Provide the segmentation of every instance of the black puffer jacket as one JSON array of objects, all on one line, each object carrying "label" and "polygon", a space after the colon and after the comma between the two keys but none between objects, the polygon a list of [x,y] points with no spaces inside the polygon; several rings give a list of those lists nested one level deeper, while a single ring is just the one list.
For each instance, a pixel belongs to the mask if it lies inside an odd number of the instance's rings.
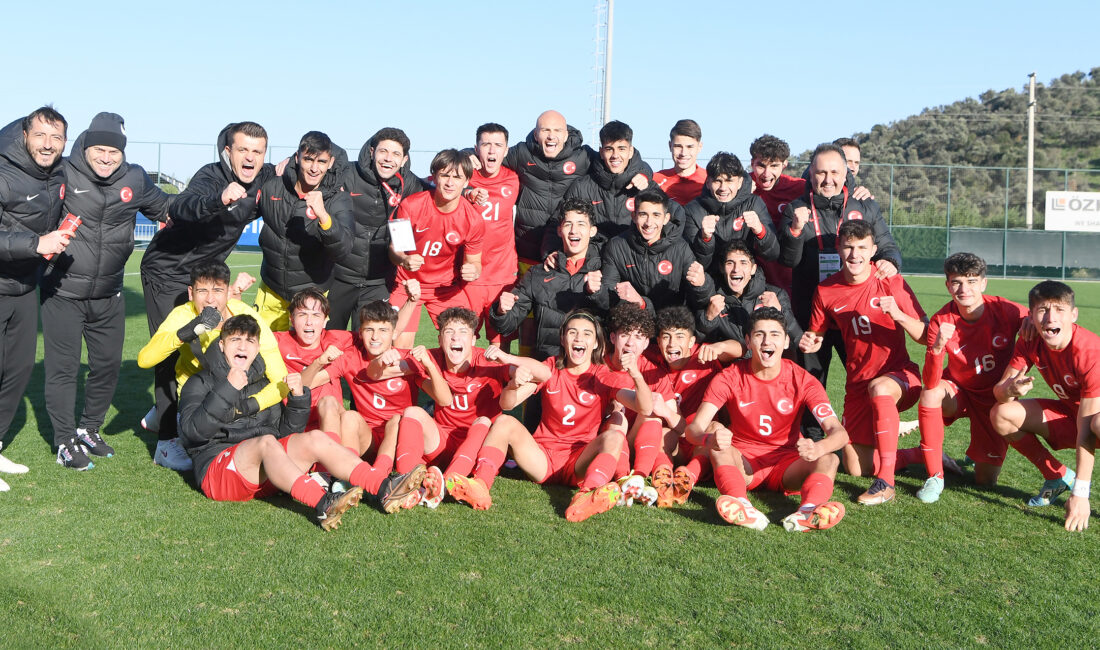
[{"label": "black puffer jacket", "polygon": [[503,164],[517,173],[520,179],[521,190],[516,206],[515,235],[518,256],[531,260],[542,260],[541,248],[545,230],[570,186],[577,180],[587,175],[594,151],[583,144],[583,137],[577,129],[569,126],[567,139],[560,153],[555,158],[546,158],[543,154],[541,147],[535,140],[535,130],[530,131],[525,141],[512,146],[505,158]]},{"label": "black puffer jacket", "polygon": [[122,291],[126,263],[134,248],[134,224],[138,211],[151,220],[164,221],[168,218],[169,196],[156,186],[142,167],[124,162],[107,178],[99,178],[89,166],[84,154],[85,133],[81,133],[74,142],[71,155],[65,160],[66,190],[63,211],[81,217],[82,221],[64,252],[47,263],[42,282],[43,296],[56,295],[76,299],[91,299],[108,297]]},{"label": "black puffer jacket", "polygon": [[348,166],[341,179],[352,203],[354,236],[351,250],[348,256],[336,262],[335,277],[346,283],[361,286],[387,284],[387,278],[393,275],[393,266],[388,257],[389,231],[386,224],[396,210],[401,200],[414,193],[427,189],[425,183],[409,170],[409,161],[392,177],[383,183],[376,173],[370,154],[374,141],[367,141],[360,150],[357,162]]},{"label": "black puffer jacket", "polygon": [[257,411],[250,410],[248,402],[255,403],[255,395],[269,383],[265,376],[265,367],[262,359],[258,354],[247,372],[248,384],[238,391],[228,380],[229,364],[217,345],[212,343],[204,360],[204,369],[190,378],[182,388],[179,402],[180,418],[179,432],[182,444],[192,459],[196,482],[200,487],[210,463],[223,451],[240,442],[264,435],[272,435],[280,438],[304,430],[309,420],[311,399],[309,389],[305,388],[302,396],[289,395],[285,403]]},{"label": "black puffer jacket", "polygon": [[57,228],[61,218],[62,202],[64,195],[64,177],[60,161],[49,169],[42,169],[35,164],[25,147],[21,118],[0,129],[0,295],[19,296],[34,290],[43,259],[37,252],[39,237]]},{"label": "black puffer jacket", "polygon": [[[730,242],[740,239],[749,244],[759,261],[771,261],[778,258],[780,250],[772,219],[763,200],[752,193],[752,180],[747,172],[743,177],[742,185],[733,199],[725,203],[719,202],[714,196],[709,186],[705,184],[702,194],[685,207],[686,219],[683,236],[702,265],[714,274],[716,278],[720,277],[725,253]],[[765,230],[763,238],[759,237],[743,224],[742,214],[751,210],[758,215]],[[708,215],[715,215],[719,217],[714,235],[708,243],[702,239],[702,219]]]},{"label": "black puffer jacket", "polygon": [[705,281],[701,287],[696,287],[687,282],[686,275],[690,265],[696,261],[689,247],[682,240],[663,237],[651,245],[647,244],[637,231],[633,229],[610,240],[603,248],[603,282],[612,293],[611,305],[617,304],[619,298],[613,287],[619,282],[628,281],[645,301],[645,309],[652,313],[667,306],[688,304],[692,309],[704,306],[714,291],[714,282],[708,275],[704,275]]},{"label": "black puffer jacket", "polygon": [[295,188],[299,173],[297,158],[292,158],[281,176],[270,179],[263,186],[259,209],[265,224],[258,241],[263,252],[261,267],[261,278],[265,285],[285,300],[289,300],[297,291],[313,285],[326,291],[331,284],[336,260],[345,259],[352,249],[352,233],[354,225],[350,198],[342,187],[340,178],[326,173],[317,189],[321,191],[326,209],[332,220],[329,230],[321,229],[320,220],[307,215],[308,209],[305,200],[300,198]]},{"label": "black puffer jacket", "polygon": [[183,192],[176,197],[171,206],[172,226],[156,232],[142,259],[141,272],[156,278],[170,278],[185,284],[189,282],[191,268],[199,262],[211,260],[224,261],[236,245],[246,226],[257,218],[257,195],[264,183],[275,175],[274,165],[264,163],[253,183],[244,186],[248,196],[227,206],[221,203],[221,194],[230,183],[239,182],[233,173],[224,150],[228,143],[228,132],[235,125],[231,123],[220,132],[217,140],[218,162],[205,165],[196,172]]},{"label": "black puffer jacket", "polygon": [[785,328],[791,342],[789,352],[793,355],[803,331],[795,319],[789,295],[781,288],[766,283],[764,271],[759,266],[740,296],[735,296],[723,281],[715,294],[725,298],[725,308],[715,320],[709,320],[706,315],[706,305],[696,311],[697,328],[704,342],[714,342],[732,339],[743,343],[745,339],[744,329],[752,312],[760,307],[760,298],[762,294],[769,291],[775,293],[781,306],[785,322]]},{"label": "black puffer jacket", "polygon": [[585,308],[602,317],[609,309],[610,287],[604,280],[597,292],[590,294],[585,291],[585,275],[590,272],[601,270],[603,265],[598,247],[590,244],[584,263],[576,273],[571,275],[566,271],[563,252],[558,253],[558,261],[554,269],[548,270],[542,264],[531,267],[512,291],[516,296],[516,304],[506,313],[500,314],[498,301],[490,311],[490,319],[497,331],[506,335],[515,332],[529,313],[533,311],[536,324],[536,356],[540,361],[561,353],[559,330],[567,315],[572,309]]}]

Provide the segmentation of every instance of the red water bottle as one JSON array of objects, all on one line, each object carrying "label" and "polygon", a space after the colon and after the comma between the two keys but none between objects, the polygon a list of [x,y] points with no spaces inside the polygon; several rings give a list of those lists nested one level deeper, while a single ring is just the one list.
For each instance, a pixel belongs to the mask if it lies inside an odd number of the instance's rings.
[{"label": "red water bottle", "polygon": [[[77,228],[81,225],[82,221],[81,217],[68,212],[66,216],[57,230],[63,231],[67,231],[70,235],[74,234]],[[43,257],[47,260],[52,260],[55,254],[49,254]]]}]

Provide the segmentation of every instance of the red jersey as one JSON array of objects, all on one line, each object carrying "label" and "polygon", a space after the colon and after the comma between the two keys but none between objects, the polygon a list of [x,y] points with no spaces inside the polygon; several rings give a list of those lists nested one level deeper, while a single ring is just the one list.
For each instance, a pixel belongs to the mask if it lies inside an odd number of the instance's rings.
[{"label": "red jersey", "polygon": [[[501,414],[502,410],[499,404],[499,399],[503,386],[509,382],[509,366],[492,362],[485,359],[483,349],[475,347],[472,351],[471,360],[466,372],[458,374],[447,369],[447,363],[442,349],[434,348],[429,351],[447,383],[453,396],[452,405],[447,407],[435,406],[434,419],[442,428],[467,430],[478,417],[485,416],[491,419]],[[415,379],[421,388],[428,377],[420,376]]]},{"label": "red jersey", "polygon": [[394,416],[399,415],[407,408],[416,404],[419,389],[415,380],[416,375],[422,376],[426,374],[422,367],[410,356],[408,350],[400,350],[402,359],[412,366],[415,370],[414,376],[395,377],[389,379],[373,380],[366,374],[370,359],[364,350],[359,346],[354,347],[327,367],[330,377],[342,377],[348,384],[355,402],[356,408],[370,427],[380,426]]},{"label": "red jersey", "polygon": [[648,372],[644,371],[647,383],[654,393],[659,393],[664,399],[675,398],[682,416],[687,417],[697,412],[712,378],[722,370],[722,366],[716,361],[704,363],[697,359],[698,344],[690,352],[691,357],[682,369],[672,370],[658,351],[653,356],[652,368]]},{"label": "red jersey", "polygon": [[753,193],[763,200],[773,220],[777,231],[786,205],[807,193],[809,185],[806,180],[781,174],[770,192],[763,191],[753,173],[752,178],[756,185]]},{"label": "red jersey", "polygon": [[781,448],[795,450],[800,436],[801,412],[803,407],[808,408],[820,423],[835,414],[824,388],[813,376],[790,360],[782,359],[779,376],[767,382],[753,374],[750,358],[736,362],[718,374],[711,383],[703,400],[720,408],[725,407],[730,418],[730,429],[733,435],[733,446],[747,456],[754,458]]},{"label": "red jersey", "polygon": [[615,397],[618,389],[613,385],[606,366],[594,363],[584,372],[578,375],[556,367],[556,357],[551,357],[543,362],[553,371],[550,378],[540,386],[542,413],[540,425],[534,435],[535,441],[548,450],[569,449],[575,445],[589,442],[597,436],[606,409]]},{"label": "red jersey", "polygon": [[653,180],[668,196],[681,205],[686,205],[700,196],[707,177],[706,168],[697,165],[695,172],[687,176],[680,176],[675,168],[662,170],[653,174]]},{"label": "red jersey", "polygon": [[[974,322],[966,321],[953,300],[931,317],[927,336],[928,346],[923,377],[926,388],[936,387],[942,375],[954,382],[959,388],[976,393],[990,393],[1003,374],[1012,355],[1014,339],[1022,321],[1028,314],[1028,309],[1012,301],[996,296],[984,296],[984,306],[981,316]],[[934,355],[931,350],[943,322],[955,325],[956,332],[939,355]],[[943,358],[947,355],[947,372],[943,372]]]},{"label": "red jersey", "polygon": [[477,254],[482,252],[485,232],[484,222],[467,200],[461,198],[456,209],[449,213],[443,213],[436,207],[431,191],[415,193],[402,201],[395,214],[396,219],[405,218],[411,222],[417,250],[410,252],[422,255],[424,263],[416,272],[410,272],[401,267],[397,267],[396,282],[399,286],[404,279],[415,278],[424,286],[429,288],[454,284],[456,276],[456,268],[463,262],[457,257],[462,248],[466,254]]},{"label": "red jersey", "polygon": [[[311,349],[302,347],[295,335],[291,332],[287,331],[274,332],[280,351],[288,372],[293,373],[301,373],[304,368],[315,361],[328,347],[334,345],[340,349],[346,354],[351,351],[354,346],[354,340],[351,332],[338,330],[322,330],[319,346]],[[315,406],[321,397],[328,395],[338,398],[342,404],[343,396],[339,378],[330,374],[330,381],[322,386],[311,389],[311,404]]]},{"label": "red jersey", "polygon": [[1074,323],[1071,341],[1065,349],[1053,350],[1046,346],[1038,336],[1030,340],[1018,339],[1009,366],[1023,372],[1034,365],[1059,399],[1076,408],[1083,398],[1100,397],[1100,337]]},{"label": "red jersey", "polygon": [[919,374],[919,368],[909,358],[906,346],[904,330],[878,306],[880,297],[893,296],[902,311],[913,318],[924,319],[925,315],[912,291],[900,274],[881,280],[873,274],[860,284],[847,284],[841,271],[827,277],[818,287],[813,300],[809,329],[822,334],[830,325],[841,331],[847,354],[847,385],[868,381],[884,374],[909,368],[915,374]]},{"label": "red jersey", "polygon": [[483,270],[481,276],[472,284],[509,284],[515,282],[518,264],[515,242],[514,220],[516,203],[520,187],[518,175],[513,171],[502,166],[496,176],[491,178],[483,176],[480,170],[475,171],[469,182],[470,187],[488,190],[489,196],[485,204],[473,206],[475,210],[481,213],[485,230],[483,249]]}]

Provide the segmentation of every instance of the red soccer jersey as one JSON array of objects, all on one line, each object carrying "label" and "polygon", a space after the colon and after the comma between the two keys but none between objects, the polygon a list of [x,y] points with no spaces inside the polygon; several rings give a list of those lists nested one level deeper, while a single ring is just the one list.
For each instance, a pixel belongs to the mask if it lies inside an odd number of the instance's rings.
[{"label": "red soccer jersey", "polygon": [[644,372],[647,383],[654,393],[660,393],[663,399],[675,398],[682,416],[688,417],[697,412],[712,378],[723,369],[717,361],[706,363],[700,362],[696,356],[698,349],[698,344],[690,352],[691,357],[682,369],[672,370],[659,352],[649,355],[653,357],[652,369]]},{"label": "red soccer jersey", "polygon": [[733,445],[745,455],[754,458],[780,448],[795,450],[800,435],[801,407],[809,408],[819,423],[835,414],[824,388],[813,376],[790,360],[783,358],[779,376],[769,381],[762,380],[753,374],[750,358],[736,362],[717,375],[710,384],[703,400],[720,408],[725,406],[730,417],[730,429],[733,434]]},{"label": "red soccer jersey", "polygon": [[[509,366],[485,360],[483,348],[473,348],[469,367],[463,374],[457,374],[447,369],[447,364],[442,349],[436,348],[429,351],[451,390],[453,398],[452,405],[447,407],[435,406],[434,419],[442,428],[467,430],[477,418],[483,416],[491,419],[501,414],[499,399],[503,386],[509,382]],[[421,375],[417,380],[417,384],[422,387],[427,378]]]},{"label": "red soccer jersey", "polygon": [[534,436],[536,442],[550,450],[568,449],[577,444],[587,443],[596,437],[606,408],[614,398],[617,390],[612,384],[606,367],[601,364],[593,364],[584,372],[578,375],[556,367],[556,358],[552,357],[543,362],[553,371],[550,378],[540,386],[542,413],[540,425]]},{"label": "red soccer jersey", "polygon": [[919,368],[909,358],[906,346],[904,330],[878,306],[880,297],[893,296],[901,310],[913,318],[924,319],[925,315],[911,289],[899,274],[885,279],[876,278],[873,274],[861,284],[852,285],[844,281],[843,272],[837,272],[825,279],[818,287],[814,295],[809,330],[822,333],[831,325],[841,331],[847,354],[847,384],[869,381],[884,374],[908,368],[919,375]]},{"label": "red soccer jersey", "polygon": [[[351,332],[336,330],[323,330],[318,347],[310,349],[302,347],[292,332],[274,332],[277,341],[288,372],[295,373],[301,373],[303,369],[317,359],[329,346],[334,345],[340,349],[346,354],[352,351],[354,344]],[[328,395],[334,396],[342,401],[343,397],[339,377],[330,375],[330,381],[325,385],[311,389],[311,404],[315,406],[321,397]]]},{"label": "red soccer jersey", "polygon": [[409,350],[400,350],[403,359],[415,369],[414,376],[395,377],[389,379],[373,380],[366,374],[370,359],[361,346],[356,346],[327,367],[330,377],[342,377],[348,383],[358,411],[370,427],[380,426],[394,416],[402,413],[404,409],[416,404],[417,396],[419,391],[415,379],[416,375],[422,376],[426,374],[419,364],[409,354]]},{"label": "red soccer jersey", "polygon": [[[614,359],[609,356],[605,375],[607,379],[617,390],[620,389],[635,390],[635,384],[633,380],[625,369],[616,369],[613,365]],[[646,379],[647,383],[651,385],[647,377],[656,371],[656,366],[648,353],[638,357],[637,363],[639,370]]]},{"label": "red soccer jersey", "polygon": [[[782,219],[782,215],[786,205],[805,194],[809,186],[806,180],[781,174],[771,191],[764,192],[758,183],[753,193],[764,201],[777,230]],[[755,174],[752,181],[756,182]]]},{"label": "red soccer jersey", "polygon": [[686,205],[698,197],[701,193],[707,177],[705,168],[697,165],[695,172],[688,176],[680,176],[675,168],[671,168],[654,173],[653,180],[668,196],[681,205]]},{"label": "red soccer jersey", "polygon": [[485,226],[483,221],[472,205],[465,199],[460,200],[456,209],[449,213],[440,212],[434,203],[432,192],[426,191],[408,196],[398,207],[395,217],[408,219],[412,226],[416,248],[413,252],[422,256],[424,260],[423,264],[416,272],[410,272],[401,267],[397,267],[396,282],[399,286],[404,279],[415,278],[425,287],[431,288],[453,284],[456,277],[456,268],[462,263],[458,256],[463,248],[466,254],[477,254],[483,251]]},{"label": "red soccer jersey", "polygon": [[[989,393],[1002,376],[1012,355],[1014,338],[1022,320],[1028,316],[1027,308],[1012,301],[996,296],[984,296],[984,309],[978,320],[971,322],[964,319],[954,301],[948,303],[931,318],[927,336],[929,350],[926,354],[924,376],[926,387],[935,387],[943,367],[943,355],[948,357],[945,376],[962,389],[977,393]],[[943,322],[953,324],[957,332],[938,357],[930,351]]]},{"label": "red soccer jersey", "polygon": [[488,190],[489,198],[485,204],[474,206],[475,211],[480,212],[484,223],[485,231],[482,275],[473,284],[508,284],[514,282],[516,278],[518,261],[515,243],[514,221],[515,207],[520,187],[518,175],[508,168],[501,167],[498,174],[491,178],[483,176],[480,170],[475,171],[469,183],[471,187]]},{"label": "red soccer jersey", "polygon": [[1025,372],[1034,364],[1043,378],[1061,400],[1077,408],[1082,398],[1100,397],[1100,337],[1074,323],[1071,341],[1065,349],[1053,350],[1047,347],[1037,335],[1031,340],[1018,339],[1009,366]]}]

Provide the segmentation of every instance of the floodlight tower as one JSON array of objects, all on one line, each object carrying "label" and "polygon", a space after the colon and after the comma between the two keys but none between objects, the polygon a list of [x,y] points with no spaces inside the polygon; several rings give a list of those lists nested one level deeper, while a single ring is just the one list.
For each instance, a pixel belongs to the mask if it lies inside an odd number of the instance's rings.
[{"label": "floodlight tower", "polygon": [[594,122],[591,135],[591,142],[595,142],[598,131],[603,125],[610,120],[610,103],[611,97],[610,90],[612,62],[613,10],[614,0],[597,0],[595,8],[596,16],[596,72],[595,79],[596,91],[594,96],[593,115]]}]

